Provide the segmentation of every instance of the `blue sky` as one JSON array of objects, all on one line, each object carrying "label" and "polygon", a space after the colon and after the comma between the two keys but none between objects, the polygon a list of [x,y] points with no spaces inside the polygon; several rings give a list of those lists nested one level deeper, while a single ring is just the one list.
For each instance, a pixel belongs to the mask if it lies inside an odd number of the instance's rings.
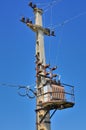
[{"label": "blue sky", "polygon": [[[57,111],[52,120],[52,130],[56,129],[67,130],[71,130],[76,129],[81,130],[86,128],[86,89],[85,85],[86,75],[86,14],[83,12],[86,12],[86,0],[74,0],[70,1],[64,0],[55,5],[52,9],[48,9],[43,16],[44,27],[50,26],[51,24],[55,25],[56,24],[63,23],[64,20],[69,19],[79,14],[84,13],[84,14],[69,22],[63,26],[55,28],[56,37],[45,37],[46,61],[51,63],[51,66],[57,65],[58,67],[57,73],[61,74],[61,81],[65,83],[71,84],[75,86],[75,104],[74,108],[61,111]],[[18,85],[16,84],[25,85],[29,85],[34,84],[30,87],[34,88],[35,80],[35,62],[34,64],[35,59],[34,54],[35,56],[35,34],[27,27],[18,20],[23,16],[28,17],[34,16],[33,15],[32,9],[28,7],[28,0],[17,1],[9,0],[8,1],[4,0],[5,1],[0,1],[0,84],[4,83]],[[24,98],[20,97],[17,92],[17,88],[8,87],[8,86],[5,87],[1,85],[0,88],[0,129],[3,130],[20,130],[18,129],[25,130],[35,130],[35,99],[31,100],[26,97]],[[50,0],[45,1],[39,0],[33,0],[33,2],[38,3],[42,2],[45,3],[50,2]],[[51,16],[51,11],[53,12]]]}]

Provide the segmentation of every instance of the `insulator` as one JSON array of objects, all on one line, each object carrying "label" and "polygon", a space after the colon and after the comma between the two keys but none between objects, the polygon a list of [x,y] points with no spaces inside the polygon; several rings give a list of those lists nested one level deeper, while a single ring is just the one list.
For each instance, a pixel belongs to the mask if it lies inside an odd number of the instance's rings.
[{"label": "insulator", "polygon": [[29,23],[30,22],[28,17],[26,20],[26,23]]},{"label": "insulator", "polygon": [[39,45],[39,41],[35,42],[38,44],[36,45]]},{"label": "insulator", "polygon": [[40,70],[36,73],[38,74],[42,72],[42,70]]},{"label": "insulator", "polygon": [[32,9],[36,8],[36,4],[34,4],[32,8],[34,8]]},{"label": "insulator", "polygon": [[25,23],[25,17],[22,17],[20,21],[24,23]]},{"label": "insulator", "polygon": [[53,77],[57,77],[57,74],[53,74],[52,78]]},{"label": "insulator", "polygon": [[50,35],[50,29],[49,28],[45,28],[49,35]]},{"label": "insulator", "polygon": [[46,68],[49,68],[50,64],[47,64],[42,67]]},{"label": "insulator", "polygon": [[45,78],[51,78],[47,76],[48,75],[40,74],[39,72],[39,76],[41,76]]},{"label": "insulator", "polygon": [[37,55],[35,55],[36,59],[39,60],[39,56]]},{"label": "insulator", "polygon": [[38,64],[38,60],[34,62],[36,63],[37,64]]},{"label": "insulator", "polygon": [[49,75],[51,73],[47,72],[46,71],[46,75]]},{"label": "insulator", "polygon": [[33,7],[33,3],[31,1],[29,4],[30,7]]},{"label": "insulator", "polygon": [[40,60],[37,56],[36,59],[38,62]]},{"label": "insulator", "polygon": [[50,69],[52,70],[56,70],[57,68],[57,66],[56,66],[52,68]]},{"label": "insulator", "polygon": [[29,23],[32,24],[32,21],[30,19]]},{"label": "insulator", "polygon": [[51,33],[52,36],[55,36],[55,32],[53,30]]},{"label": "insulator", "polygon": [[47,84],[47,82],[42,85],[44,86],[48,85]]},{"label": "insulator", "polygon": [[38,64],[38,66],[42,65],[42,62],[38,62],[37,66]]},{"label": "insulator", "polygon": [[59,79],[57,83],[59,85],[61,85],[61,83]]},{"label": "insulator", "polygon": [[40,69],[37,67],[34,69],[37,71]]}]

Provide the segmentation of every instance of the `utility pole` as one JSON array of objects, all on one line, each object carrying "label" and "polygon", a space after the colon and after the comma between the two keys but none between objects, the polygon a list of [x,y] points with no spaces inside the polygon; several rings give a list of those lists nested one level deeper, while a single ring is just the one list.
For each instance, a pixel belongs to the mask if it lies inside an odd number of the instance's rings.
[{"label": "utility pole", "polygon": [[36,83],[37,91],[36,106],[36,130],[48,130],[52,129],[50,127],[50,115],[49,111],[48,111],[41,109],[42,108],[38,105],[39,103],[44,101],[44,95],[40,97],[41,96],[37,96],[42,94],[40,93],[44,93],[44,89],[43,86],[46,82],[46,81],[45,77],[41,77],[37,75],[41,72],[42,72],[43,75],[45,71],[45,69],[43,69],[43,66],[47,65],[46,64],[45,57],[44,42],[44,34],[46,35],[50,35],[50,30],[43,28],[42,22],[42,18],[43,10],[39,8],[37,8],[35,4],[34,6],[31,1],[29,4],[29,5],[33,10],[34,11],[35,19],[35,24],[32,24],[32,20],[31,22],[28,18],[25,22],[25,18],[21,18],[23,19],[21,21],[27,24],[27,26],[29,26],[36,34],[36,81],[37,85]]},{"label": "utility pole", "polygon": [[[42,18],[43,10],[38,8],[36,8],[34,9],[35,19],[35,25],[39,26],[38,27],[36,33],[36,71],[38,74],[40,70],[41,72],[41,69],[43,74],[43,72],[41,65],[40,67],[41,64],[45,66],[46,64],[45,57],[44,42],[44,34],[42,24]],[[41,110],[39,105],[38,107],[39,102],[43,102],[44,98],[44,94],[43,97],[42,95],[40,100],[40,97],[38,97],[39,94],[40,96],[42,92],[43,94],[43,90],[44,91],[42,87],[43,87],[43,84],[45,84],[45,79],[44,77],[40,77],[37,75],[36,74],[37,78],[37,98],[36,111],[36,130],[50,130],[50,117],[49,119],[50,115],[49,112],[45,111],[47,110]],[[40,123],[41,119],[43,118],[46,113],[45,119]]]},{"label": "utility pole", "polygon": [[[55,36],[54,33],[54,31],[52,31],[48,28],[44,28],[43,25],[42,20],[43,10],[39,8],[34,4],[31,2],[30,1],[29,5],[33,10],[35,17],[35,23],[34,25],[30,19],[25,19],[24,17],[20,20],[24,23],[31,29],[36,33],[36,56],[35,54],[36,62],[36,97],[36,130],[51,130],[51,124],[50,120],[52,116],[53,116],[56,111],[57,110],[61,110],[66,108],[73,107],[74,105],[74,101],[69,100],[69,99],[67,100],[68,95],[66,94],[70,94],[69,95],[72,100],[74,96],[73,86],[69,85],[66,84],[66,86],[70,86],[70,89],[73,91],[69,93],[65,91],[65,84],[63,86],[60,81],[59,75],[55,74],[53,74],[53,71],[57,69],[57,67],[50,68],[50,64],[46,64],[45,54],[44,43],[44,35],[51,36]],[[50,110],[54,110],[52,114],[50,116]],[[56,77],[58,77],[58,81],[56,81]]]}]

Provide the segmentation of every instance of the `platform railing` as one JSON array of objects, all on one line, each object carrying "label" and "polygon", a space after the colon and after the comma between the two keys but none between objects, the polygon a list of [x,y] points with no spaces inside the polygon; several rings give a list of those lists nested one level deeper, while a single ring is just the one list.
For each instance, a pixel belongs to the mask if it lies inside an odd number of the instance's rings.
[{"label": "platform railing", "polygon": [[68,85],[64,85],[66,84],[62,85],[53,85],[49,86],[51,85],[45,86],[44,87],[44,91],[40,94],[38,95],[39,99],[42,95],[44,98],[43,102],[61,102],[59,101],[63,102],[61,101],[68,102],[75,103],[74,90],[74,86]]}]

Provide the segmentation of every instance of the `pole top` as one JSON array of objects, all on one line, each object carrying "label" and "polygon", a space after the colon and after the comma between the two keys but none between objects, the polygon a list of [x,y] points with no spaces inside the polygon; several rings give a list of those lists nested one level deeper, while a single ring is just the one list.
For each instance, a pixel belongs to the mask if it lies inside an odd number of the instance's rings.
[{"label": "pole top", "polygon": [[37,13],[37,12],[41,14],[43,14],[43,10],[39,8],[34,8],[34,12]]},{"label": "pole top", "polygon": [[37,7],[37,5],[32,3],[31,1],[29,4],[29,5],[34,11],[35,13],[39,12],[37,13],[43,14],[43,10]]}]

